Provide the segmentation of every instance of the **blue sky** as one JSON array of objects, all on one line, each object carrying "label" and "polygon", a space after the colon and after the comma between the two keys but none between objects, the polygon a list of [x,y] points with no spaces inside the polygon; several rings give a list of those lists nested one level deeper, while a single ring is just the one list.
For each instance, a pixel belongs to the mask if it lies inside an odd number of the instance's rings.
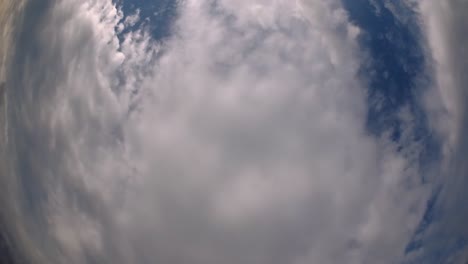
[{"label": "blue sky", "polygon": [[[171,27],[173,22],[177,15],[177,1],[173,0],[158,0],[154,1],[142,0],[114,0],[117,4],[121,6],[124,13],[128,14],[132,14],[139,10],[141,19],[135,26],[135,28],[140,28],[144,24],[149,27],[155,39],[163,39],[171,34]],[[150,21],[145,20],[149,19]]]}]

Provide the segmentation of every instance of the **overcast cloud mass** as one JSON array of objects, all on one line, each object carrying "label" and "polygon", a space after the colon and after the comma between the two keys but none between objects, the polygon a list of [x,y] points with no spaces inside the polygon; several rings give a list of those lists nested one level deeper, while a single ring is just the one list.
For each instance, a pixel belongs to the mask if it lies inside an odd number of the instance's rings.
[{"label": "overcast cloud mass", "polygon": [[467,2],[463,0],[295,0],[185,0],[181,1],[99,0],[27,0],[0,2],[1,37],[0,42],[0,247],[7,263],[308,264],[465,263],[468,234],[467,184],[465,159],[468,148],[467,89],[468,37]]}]

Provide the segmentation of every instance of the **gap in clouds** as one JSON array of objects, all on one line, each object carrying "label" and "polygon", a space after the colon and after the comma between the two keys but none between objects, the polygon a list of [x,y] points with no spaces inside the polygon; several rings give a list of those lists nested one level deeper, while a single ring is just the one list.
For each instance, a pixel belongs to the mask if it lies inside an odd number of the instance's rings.
[{"label": "gap in clouds", "polygon": [[400,146],[400,151],[407,147],[409,143],[415,142],[422,146],[421,154],[415,161],[420,161],[426,166],[432,161],[437,160],[439,151],[437,144],[428,125],[422,98],[428,84],[432,81],[430,77],[426,75],[426,60],[417,15],[410,6],[401,1],[349,0],[342,0],[353,22],[357,24],[362,30],[359,41],[363,51],[366,56],[360,70],[360,75],[368,84],[367,102],[369,106],[367,121],[367,126],[370,132],[378,136],[383,136],[390,131],[389,137]]},{"label": "gap in clouds", "polygon": [[171,35],[174,21],[177,16],[177,10],[180,0],[113,0],[117,7],[123,12],[123,16],[121,22],[125,22],[126,19],[128,19],[129,24],[123,28],[121,32],[118,35],[120,41],[122,41],[125,34],[131,31],[140,30],[144,27],[151,33],[153,38],[158,41],[162,41]]},{"label": "gap in clouds", "polygon": [[[440,144],[429,126],[428,119],[423,99],[424,94],[435,80],[428,73],[429,63],[433,60],[427,57],[425,39],[419,15],[416,11],[416,7],[406,1],[368,0],[342,0],[353,22],[357,24],[363,31],[359,42],[368,56],[361,69],[360,74],[369,83],[367,100],[369,106],[367,124],[369,131],[379,136],[390,131],[390,138],[399,145],[398,150],[403,152],[413,144],[419,145],[419,150],[413,160],[421,169],[421,180],[425,183],[433,183],[438,176],[434,170],[440,166],[441,155]],[[440,187],[434,187],[431,196],[427,202],[426,209],[420,223],[405,250],[406,255],[423,248],[423,233],[438,219],[435,206],[440,192]],[[402,118],[401,111],[405,111],[406,116]]]}]

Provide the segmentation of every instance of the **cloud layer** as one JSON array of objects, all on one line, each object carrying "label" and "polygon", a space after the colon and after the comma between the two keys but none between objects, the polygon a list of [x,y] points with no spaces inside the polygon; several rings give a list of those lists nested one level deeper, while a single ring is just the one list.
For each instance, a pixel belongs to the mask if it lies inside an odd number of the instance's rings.
[{"label": "cloud layer", "polygon": [[[340,1],[264,1],[204,1],[188,0],[180,3],[171,36],[158,42],[143,28],[124,29],[133,25],[139,17],[126,18],[120,9],[108,0],[63,1],[37,1],[26,9],[41,16],[28,16],[24,26],[35,30],[20,33],[21,53],[16,55],[8,81],[9,116],[10,132],[8,150],[11,155],[11,202],[17,211],[15,233],[21,238],[25,252],[38,263],[247,263],[394,263],[402,259],[405,247],[423,213],[427,191],[416,165],[405,153],[420,150],[409,144],[407,151],[400,151],[385,132],[377,137],[366,132],[366,81],[356,77],[363,60],[357,41],[361,29],[351,23]],[[406,122],[406,129],[411,129],[411,122]]]}]

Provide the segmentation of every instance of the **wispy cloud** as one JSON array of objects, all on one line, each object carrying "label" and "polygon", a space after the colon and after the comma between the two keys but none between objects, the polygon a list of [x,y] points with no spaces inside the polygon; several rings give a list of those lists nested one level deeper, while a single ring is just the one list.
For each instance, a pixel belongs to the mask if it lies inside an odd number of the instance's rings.
[{"label": "wispy cloud", "polygon": [[468,8],[468,4],[462,1],[442,1],[423,0],[415,1],[418,5],[422,20],[421,24],[425,30],[428,44],[427,54],[433,59],[429,71],[433,73],[435,82],[432,91],[428,95],[427,103],[432,123],[444,145],[444,150],[442,160],[443,166],[441,170],[439,180],[443,190],[437,200],[433,214],[438,216],[435,222],[426,232],[423,240],[425,244],[420,253],[422,257],[431,260],[435,263],[464,263],[466,259],[466,248],[468,235],[466,225],[467,213],[466,208],[463,204],[467,197],[464,190],[466,183],[466,160],[467,143],[466,136],[467,124],[466,115],[467,111],[466,106],[467,95],[466,84],[468,80],[465,73],[467,68],[467,54],[464,48],[468,42],[467,35],[468,21],[464,15]]}]

